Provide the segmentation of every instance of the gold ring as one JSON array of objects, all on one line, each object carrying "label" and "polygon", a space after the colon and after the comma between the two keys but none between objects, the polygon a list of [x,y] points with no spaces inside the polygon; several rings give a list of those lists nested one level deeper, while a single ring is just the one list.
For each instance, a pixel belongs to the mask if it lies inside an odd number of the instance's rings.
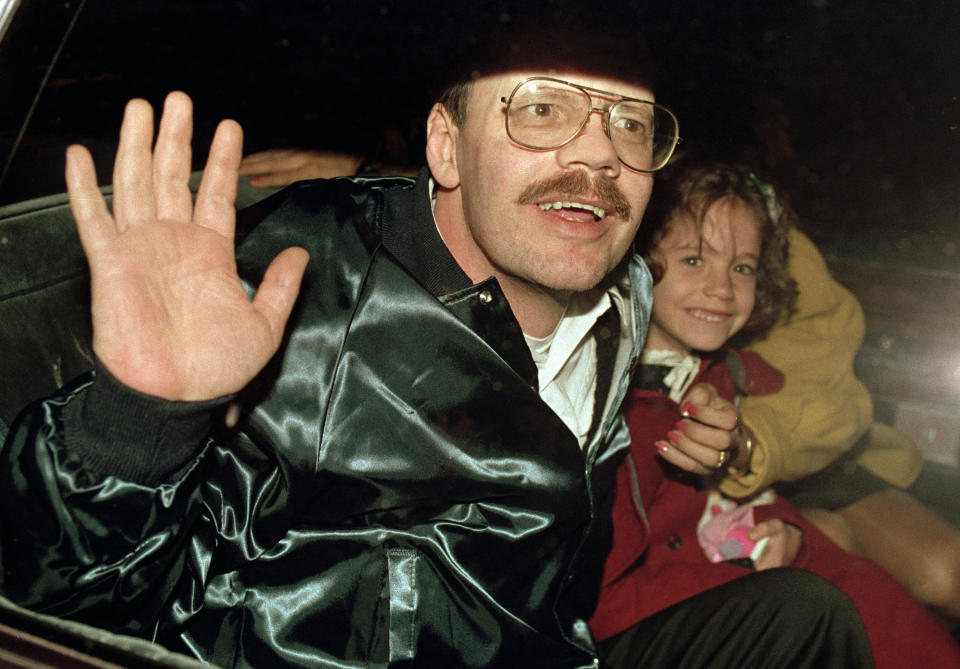
[{"label": "gold ring", "polygon": [[713,469],[718,470],[724,467],[728,460],[730,456],[729,451],[725,450],[719,452],[719,458]]}]

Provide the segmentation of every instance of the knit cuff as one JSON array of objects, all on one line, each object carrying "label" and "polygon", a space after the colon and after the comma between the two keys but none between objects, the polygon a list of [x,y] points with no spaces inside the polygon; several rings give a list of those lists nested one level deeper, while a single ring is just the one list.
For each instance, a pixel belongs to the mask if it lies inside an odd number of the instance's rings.
[{"label": "knit cuff", "polygon": [[230,396],[199,402],[174,402],[143,394],[122,384],[97,361],[92,383],[64,408],[63,417],[67,442],[92,470],[104,477],[111,476],[149,486],[163,482],[194,458],[202,448],[211,426],[213,413],[229,401]]}]

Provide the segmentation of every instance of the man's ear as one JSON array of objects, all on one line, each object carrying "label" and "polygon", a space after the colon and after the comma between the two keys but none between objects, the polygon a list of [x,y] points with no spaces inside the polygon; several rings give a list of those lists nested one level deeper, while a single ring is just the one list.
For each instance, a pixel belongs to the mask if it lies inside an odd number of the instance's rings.
[{"label": "man's ear", "polygon": [[448,111],[443,105],[436,103],[432,108],[427,120],[426,157],[431,174],[439,186],[448,189],[453,189],[460,185],[459,172],[456,161],[456,150],[459,128],[454,122]]}]

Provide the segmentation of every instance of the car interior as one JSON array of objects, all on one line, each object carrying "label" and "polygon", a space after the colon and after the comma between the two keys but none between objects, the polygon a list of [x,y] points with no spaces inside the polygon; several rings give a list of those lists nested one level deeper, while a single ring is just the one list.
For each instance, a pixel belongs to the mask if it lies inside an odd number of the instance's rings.
[{"label": "car interior", "polygon": [[[109,196],[113,154],[124,101],[142,96],[158,107],[168,90],[184,90],[195,99],[195,186],[214,127],[221,118],[235,118],[245,127],[245,152],[288,145],[377,154],[386,127],[402,129],[415,162],[431,92],[420,84],[447,50],[496,34],[498,22],[509,21],[512,1],[449,3],[383,1],[201,0],[74,0],[58,3],[0,0],[0,442],[22,407],[92,368],[88,273],[64,192],[63,153],[68,144],[83,143],[93,152],[104,192]],[[924,3],[908,8],[895,3],[731,3],[636,2],[659,66],[657,96],[679,116],[682,151],[739,156],[783,182],[808,234],[821,249],[834,276],[857,296],[866,314],[867,334],[856,360],[856,372],[872,393],[876,418],[909,434],[938,467],[960,468],[960,226],[960,10],[956,3]],[[145,641],[26,611],[0,597],[0,662],[18,666],[202,666],[195,661]],[[247,207],[272,192],[241,182],[237,208]],[[566,0],[544,1],[544,11],[562,11]]]}]

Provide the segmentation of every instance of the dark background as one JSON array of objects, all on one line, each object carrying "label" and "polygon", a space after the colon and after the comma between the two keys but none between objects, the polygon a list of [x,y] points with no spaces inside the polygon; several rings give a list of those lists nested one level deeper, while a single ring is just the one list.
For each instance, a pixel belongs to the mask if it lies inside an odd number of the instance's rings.
[{"label": "dark background", "polygon": [[[936,458],[956,462],[960,431],[956,408],[960,394],[960,168],[960,3],[955,0],[843,0],[616,2],[559,0],[466,2],[341,0],[318,2],[283,0],[25,0],[0,49],[0,155],[5,172],[0,188],[0,205],[63,190],[63,149],[71,142],[85,143],[92,151],[107,184],[123,102],[140,95],[158,106],[169,89],[186,90],[196,102],[196,168],[200,168],[214,125],[225,116],[244,124],[247,151],[286,145],[369,151],[375,148],[385,126],[396,125],[411,138],[413,161],[430,98],[424,84],[464,44],[498,38],[516,17],[534,10],[562,19],[571,8],[588,7],[598,22],[609,16],[650,46],[660,67],[658,98],[679,116],[684,150],[746,161],[774,176],[830,262],[835,275],[858,295],[867,313],[868,335],[857,368],[874,392],[880,417],[913,433]],[[606,35],[583,29],[583,41],[602,41]],[[19,134],[33,102],[36,107],[21,139]]]},{"label": "dark background", "polygon": [[[782,2],[733,0],[722,2],[588,2],[599,17],[614,6],[619,21],[625,5],[635,8],[637,37],[651,44],[661,70],[658,97],[678,114],[686,149],[739,157],[771,170],[791,192],[795,206],[833,251],[896,262],[902,253],[924,266],[960,271],[955,231],[960,202],[960,5],[957,1],[793,0]],[[449,45],[469,39],[495,39],[501,26],[533,8],[560,14],[575,2],[559,0],[441,3],[430,1],[150,0],[87,0],[83,3],[26,0],[0,54],[0,156],[5,157],[70,18],[83,4],[0,190],[0,203],[62,190],[62,149],[73,140],[92,146],[106,180],[123,102],[136,94],[159,104],[166,92],[177,87],[193,95],[197,105],[198,158],[202,158],[212,128],[221,117],[236,117],[247,129],[247,150],[294,144],[354,149],[375,144],[380,126],[409,118],[418,126],[427,109],[423,80],[444,61]],[[892,238],[902,234],[913,240],[908,247]],[[930,234],[921,243],[914,231]],[[603,40],[585,32],[583,40]]]}]

